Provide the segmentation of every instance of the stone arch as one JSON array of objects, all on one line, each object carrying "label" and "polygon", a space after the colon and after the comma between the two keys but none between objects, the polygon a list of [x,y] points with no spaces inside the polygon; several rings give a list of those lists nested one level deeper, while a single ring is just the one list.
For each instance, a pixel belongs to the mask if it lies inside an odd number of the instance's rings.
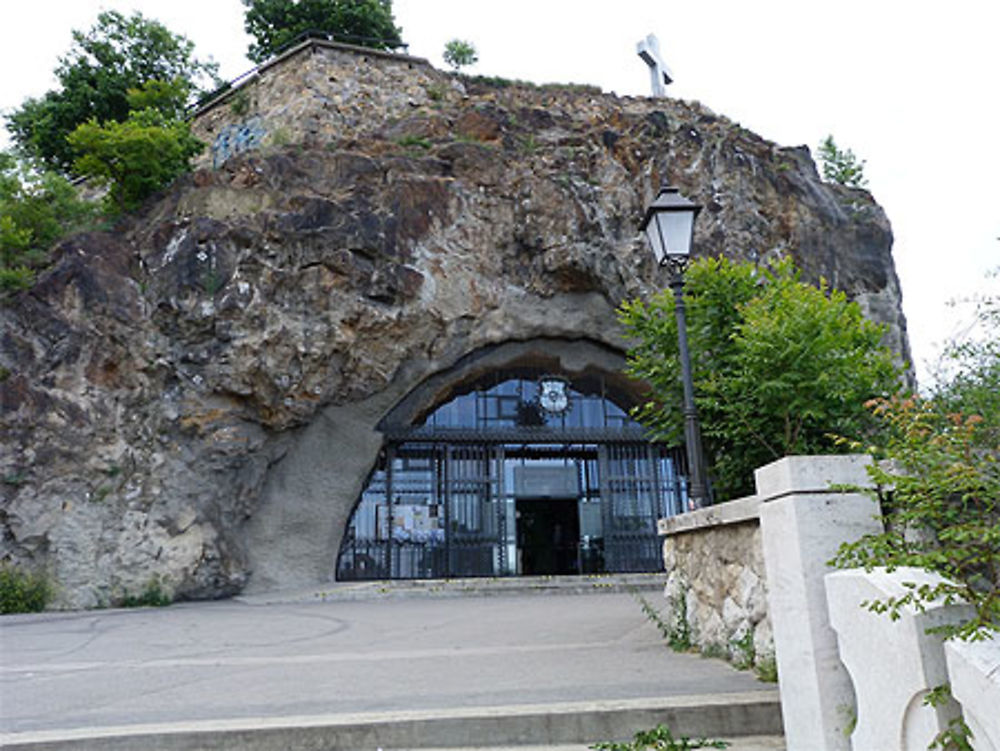
[{"label": "stone arch", "polygon": [[648,440],[646,430],[627,415],[643,391],[623,375],[623,353],[588,341],[545,338],[506,343],[470,353],[452,367],[427,378],[394,406],[379,425],[387,440],[342,533],[337,562],[337,579],[435,578],[659,571],[662,567],[656,520],[680,511],[684,499],[682,463],[677,452]]},{"label": "stone arch", "polygon": [[623,352],[606,344],[586,339],[568,339],[540,337],[525,341],[511,341],[479,349],[462,357],[451,367],[428,377],[399,401],[378,424],[381,430],[411,425],[466,386],[492,371],[531,367],[571,375],[600,375],[607,381],[611,398],[626,410],[637,403],[645,391],[642,385],[624,375],[625,357]]}]

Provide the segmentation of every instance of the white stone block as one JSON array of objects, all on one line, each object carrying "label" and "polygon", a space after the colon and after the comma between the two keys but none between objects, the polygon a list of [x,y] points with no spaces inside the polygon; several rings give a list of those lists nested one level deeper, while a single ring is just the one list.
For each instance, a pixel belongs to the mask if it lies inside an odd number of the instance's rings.
[{"label": "white stone block", "polygon": [[1000,751],[1000,637],[995,636],[990,640],[970,643],[951,641],[945,643],[944,649],[953,696],[961,703],[964,717],[973,734],[972,744],[976,751]]},{"label": "white stone block", "polygon": [[854,712],[854,700],[851,682],[838,656],[836,637],[828,622],[823,576],[831,570],[827,564],[842,542],[856,540],[865,533],[881,531],[877,504],[866,494],[830,491],[831,485],[868,485],[864,456],[824,456],[820,457],[788,457],[756,471],[758,495],[763,501],[760,511],[762,543],[765,562],[770,617],[773,630],[785,733],[789,749],[816,751],[848,750],[848,734]]},{"label": "white stone block", "polygon": [[817,455],[813,456],[789,456],[755,470],[756,497],[766,503],[790,492],[805,492],[828,491],[833,486],[857,485],[864,488],[871,484],[866,471],[870,458],[863,455]]},{"label": "white stone block", "polygon": [[868,573],[860,568],[828,573],[825,578],[831,625],[837,633],[841,659],[851,676],[857,700],[857,723],[850,740],[855,751],[923,751],[960,711],[953,700],[937,707],[925,706],[924,699],[932,688],[949,682],[941,636],[926,633],[931,627],[956,622],[970,613],[967,606],[928,605],[923,613],[911,606],[902,608],[897,619],[868,610],[862,603],[901,597],[910,591],[909,586],[934,585],[943,580],[938,575],[915,568],[900,568],[890,573],[878,568]]}]

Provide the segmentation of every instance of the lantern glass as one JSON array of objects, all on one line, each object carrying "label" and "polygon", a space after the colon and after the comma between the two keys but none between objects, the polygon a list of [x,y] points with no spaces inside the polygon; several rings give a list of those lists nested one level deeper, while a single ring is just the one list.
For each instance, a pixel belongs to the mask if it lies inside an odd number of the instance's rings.
[{"label": "lantern glass", "polygon": [[694,220],[701,207],[681,196],[675,187],[662,188],[657,198],[649,208],[641,226],[658,263],[662,265],[668,260],[684,261],[690,256],[693,239]]}]

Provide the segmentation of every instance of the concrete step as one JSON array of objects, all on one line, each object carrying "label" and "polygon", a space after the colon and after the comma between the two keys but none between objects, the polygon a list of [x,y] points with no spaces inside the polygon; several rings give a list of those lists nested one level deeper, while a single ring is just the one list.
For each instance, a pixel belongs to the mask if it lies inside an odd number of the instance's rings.
[{"label": "concrete step", "polygon": [[[723,740],[728,743],[727,751],[786,751],[786,744],[783,736],[769,735],[767,736],[749,736],[724,739],[711,738],[710,740]],[[465,749],[461,751],[589,751],[593,744],[559,744],[561,745],[499,746],[483,746]],[[402,749],[393,751],[456,751],[456,749],[434,748],[436,749]]]},{"label": "concrete step", "polygon": [[381,599],[429,597],[494,596],[521,594],[582,594],[662,591],[667,575],[659,573],[568,575],[503,577],[479,577],[419,580],[384,580],[349,582],[332,582],[324,587],[299,590],[285,590],[242,594],[232,599],[254,605],[306,602],[362,601]]},{"label": "concrete step", "polygon": [[676,736],[705,737],[735,741],[731,751],[769,751],[782,748],[779,698],[776,689],[752,692],[553,704],[482,707],[444,711],[412,711],[324,716],[246,719],[6,734],[0,737],[0,746],[8,751],[188,751],[203,749],[215,751],[310,751],[322,750],[381,751],[493,748],[584,748],[595,742],[630,740],[636,731],[666,724]]}]

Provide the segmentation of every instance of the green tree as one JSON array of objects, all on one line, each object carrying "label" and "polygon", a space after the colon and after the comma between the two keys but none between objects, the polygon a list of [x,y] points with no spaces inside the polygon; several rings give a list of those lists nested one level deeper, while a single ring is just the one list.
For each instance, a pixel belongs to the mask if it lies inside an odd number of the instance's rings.
[{"label": "green tree", "polygon": [[475,64],[478,60],[476,49],[471,43],[463,40],[454,39],[446,43],[443,55],[444,61],[452,67],[456,72],[462,67]]},{"label": "green tree", "polygon": [[[864,405],[869,399],[895,392],[899,375],[891,354],[881,343],[883,329],[867,320],[842,292],[805,284],[789,260],[765,269],[720,258],[698,260],[688,269],[685,295],[694,386],[709,468],[717,501],[752,492],[753,469],[788,454],[829,453],[846,450],[836,445],[830,435],[859,435],[874,422]],[[651,384],[651,398],[634,413],[659,439],[678,446],[683,440],[682,395],[673,294],[665,290],[646,302],[637,300],[623,304],[620,317],[634,342],[628,354],[628,373]]]},{"label": "green tree", "polygon": [[88,32],[73,31],[73,47],[60,61],[55,71],[60,87],[38,98],[29,98],[7,118],[7,127],[20,150],[44,163],[47,168],[66,173],[71,171],[75,156],[65,138],[78,126],[93,119],[100,122],[125,121],[130,111],[128,91],[148,86],[153,80],[173,89],[172,108],[176,108],[176,101],[185,102],[202,83],[214,83],[217,64],[197,61],[193,55],[193,43],[183,36],[173,34],[165,26],[138,13],[126,17],[115,11],[107,11],[100,14],[94,27]]},{"label": "green tree", "polygon": [[868,183],[863,171],[866,161],[858,159],[851,149],[842,150],[836,144],[831,134],[819,145],[819,154],[824,179],[852,188],[865,188]]},{"label": "green tree", "polygon": [[190,159],[202,150],[203,144],[191,135],[187,122],[169,119],[153,107],[132,111],[124,122],[111,121],[101,124],[92,120],[77,127],[67,140],[80,155],[74,163],[74,171],[110,185],[108,210],[120,212],[136,208],[144,199],[189,169]]},{"label": "green tree", "polygon": [[47,262],[49,248],[62,236],[84,228],[93,221],[97,213],[96,207],[80,199],[72,185],[60,175],[46,171],[7,152],[0,152],[0,288],[15,289],[31,286],[36,270]]},{"label": "green tree", "polygon": [[259,63],[265,61],[298,36],[308,32],[330,35],[334,40],[379,49],[391,49],[401,46],[400,30],[394,23],[391,0],[281,0],[243,0],[245,7],[245,29],[255,40],[248,49],[248,58]]},{"label": "green tree", "polygon": [[176,78],[170,81],[154,79],[145,82],[139,87],[129,89],[126,94],[126,100],[129,106],[129,113],[146,109],[154,109],[169,120],[184,120],[187,101],[191,89],[183,79]]}]

